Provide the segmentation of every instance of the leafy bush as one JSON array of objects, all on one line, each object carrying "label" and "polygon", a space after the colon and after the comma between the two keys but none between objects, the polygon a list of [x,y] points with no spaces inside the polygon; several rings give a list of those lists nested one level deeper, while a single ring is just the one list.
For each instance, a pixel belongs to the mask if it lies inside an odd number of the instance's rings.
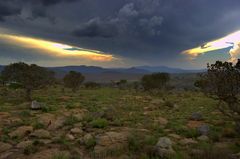
[{"label": "leafy bush", "polygon": [[50,71],[45,68],[38,66],[34,64],[30,65],[21,62],[19,63],[14,63],[7,66],[6,66],[2,72],[2,79],[4,83],[8,83],[11,85],[15,85],[12,87],[18,87],[19,85],[26,90],[26,96],[28,100],[31,100],[31,94],[33,90],[39,89],[45,87],[50,84],[51,84],[55,81],[54,77],[54,73]]},{"label": "leafy bush", "polygon": [[92,149],[96,144],[96,139],[95,138],[91,138],[89,139],[84,143],[87,149]]},{"label": "leafy bush", "polygon": [[216,63],[207,66],[208,70],[207,73],[201,75],[201,79],[195,82],[195,86],[196,86],[202,90],[206,95],[215,99],[219,100],[218,108],[222,113],[231,118],[236,122],[237,129],[240,133],[240,109],[239,105],[240,83],[240,61],[239,59],[236,65],[234,65],[230,62],[226,62],[216,61]]},{"label": "leafy bush", "polygon": [[81,73],[73,71],[71,71],[67,74],[66,74],[63,80],[64,82],[64,86],[72,89],[73,92],[76,92],[77,91],[84,80],[85,78]]},{"label": "leafy bush", "polygon": [[90,89],[99,88],[100,86],[101,85],[95,82],[87,82],[83,85],[85,85],[85,87]]},{"label": "leafy bush", "polygon": [[149,91],[147,90],[161,89],[165,88],[170,79],[170,77],[168,73],[153,73],[155,74],[148,75],[144,75],[142,79],[141,80],[142,86],[144,87],[144,91],[145,90]]},{"label": "leafy bush", "polygon": [[106,119],[98,118],[100,119],[96,119],[90,122],[90,125],[94,128],[104,128],[108,126],[108,121]]},{"label": "leafy bush", "polygon": [[53,154],[55,155],[51,158],[54,159],[71,159],[68,157],[70,156],[64,153],[56,153],[58,154]]}]

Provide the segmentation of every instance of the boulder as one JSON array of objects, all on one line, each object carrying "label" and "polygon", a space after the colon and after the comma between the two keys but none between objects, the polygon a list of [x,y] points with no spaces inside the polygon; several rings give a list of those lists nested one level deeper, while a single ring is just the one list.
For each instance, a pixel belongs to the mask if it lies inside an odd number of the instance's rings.
[{"label": "boulder", "polygon": [[179,141],[180,144],[185,146],[189,145],[193,145],[199,143],[191,138],[186,138]]},{"label": "boulder", "polygon": [[48,159],[59,158],[61,157],[56,157],[57,155],[62,154],[66,154],[66,156],[69,156],[69,153],[68,152],[60,151],[61,150],[54,148],[50,148],[52,149],[46,149],[36,153],[30,156],[29,155],[29,159]]},{"label": "boulder", "polygon": [[172,141],[167,137],[163,137],[159,138],[159,139],[156,145],[155,146],[156,152],[159,157],[168,157],[175,154],[175,152],[172,147]]},{"label": "boulder", "polygon": [[205,142],[209,140],[209,137],[205,135],[202,135],[198,137],[197,140],[201,141],[205,141]]},{"label": "boulder", "polygon": [[210,130],[209,126],[206,124],[202,125],[197,128],[198,133],[201,135],[208,135]]},{"label": "boulder", "polygon": [[199,121],[203,120],[203,117],[201,113],[197,112],[194,113],[193,112],[190,118],[190,120]]},{"label": "boulder", "polygon": [[94,137],[89,133],[90,134],[86,134],[83,138],[83,142],[86,146],[87,144],[90,140],[94,139]]},{"label": "boulder", "polygon": [[82,134],[83,132],[83,130],[79,128],[73,128],[69,131],[73,134]]},{"label": "boulder", "polygon": [[70,140],[71,141],[75,139],[75,137],[71,134],[66,134],[66,136],[65,136],[67,140]]},{"label": "boulder", "polygon": [[65,118],[63,117],[57,117],[57,119],[55,120],[53,119],[48,127],[48,130],[56,130],[64,126]]},{"label": "boulder", "polygon": [[33,131],[33,127],[31,126],[22,126],[18,128],[14,131],[12,132],[11,132],[8,134],[11,138],[16,137],[22,138],[27,135],[31,133]]},{"label": "boulder", "polygon": [[8,144],[9,143],[0,142],[0,153],[4,152],[12,148],[12,145]]},{"label": "boulder", "polygon": [[49,132],[49,131],[42,129],[38,129],[40,130],[37,130],[30,134],[31,137],[35,137],[44,139],[51,138],[51,136]]},{"label": "boulder", "polygon": [[55,115],[49,113],[45,113],[40,115],[39,114],[38,121],[38,122],[42,124],[46,127],[52,126],[51,125],[55,120]]},{"label": "boulder", "polygon": [[123,148],[127,145],[128,139],[128,135],[130,135],[126,132],[116,132],[110,131],[112,132],[107,132],[101,135],[96,136],[96,146],[94,148],[95,153],[103,153],[108,152],[114,150],[119,150]]},{"label": "boulder", "polygon": [[19,143],[18,143],[16,147],[21,149],[25,149],[27,147],[33,144],[33,141],[29,140],[25,141],[23,141]]},{"label": "boulder", "polygon": [[33,110],[37,110],[42,109],[43,105],[40,103],[36,101],[32,101],[31,106],[32,111]]},{"label": "boulder", "polygon": [[168,124],[168,120],[162,117],[158,117],[158,119],[157,119],[160,125],[166,126]]},{"label": "boulder", "polygon": [[174,134],[169,134],[168,136],[171,138],[178,140],[182,138],[180,135]]}]

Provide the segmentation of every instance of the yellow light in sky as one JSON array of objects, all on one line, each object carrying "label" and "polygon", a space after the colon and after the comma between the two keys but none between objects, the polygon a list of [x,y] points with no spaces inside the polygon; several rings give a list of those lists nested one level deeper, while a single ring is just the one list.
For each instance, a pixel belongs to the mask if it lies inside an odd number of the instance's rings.
[{"label": "yellow light in sky", "polygon": [[231,55],[230,61],[235,62],[237,59],[237,57],[240,53],[240,31],[237,31],[222,38],[209,42],[206,43],[201,46],[191,49],[183,51],[183,55],[184,54],[188,55],[191,59],[193,59],[202,54],[204,54],[211,51],[214,51],[227,48],[231,48],[230,53],[229,51],[230,57]]},{"label": "yellow light in sky", "polygon": [[103,53],[103,52],[98,51],[94,50],[90,50],[77,47],[60,43],[46,40],[28,37],[24,36],[20,36],[7,34],[0,34],[0,39],[10,44],[15,45],[22,47],[39,51],[42,53],[45,53],[53,56],[64,57],[83,58],[95,61],[99,61],[103,62],[108,61],[112,61],[114,57],[113,56],[113,55]]}]

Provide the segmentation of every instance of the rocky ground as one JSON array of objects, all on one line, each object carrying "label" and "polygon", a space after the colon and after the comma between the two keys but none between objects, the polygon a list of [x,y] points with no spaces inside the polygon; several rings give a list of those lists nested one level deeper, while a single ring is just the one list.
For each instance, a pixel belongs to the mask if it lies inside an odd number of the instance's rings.
[{"label": "rocky ground", "polygon": [[234,129],[234,123],[229,119],[223,116],[216,108],[217,101],[212,100],[197,92],[173,92],[163,93],[156,95],[150,95],[147,93],[109,88],[105,88],[90,90],[83,89],[76,93],[67,90],[64,92],[59,88],[50,88],[33,93],[33,99],[40,103],[42,109],[36,110],[30,110],[31,103],[26,102],[19,96],[10,91],[1,96],[0,101],[0,159],[89,159],[93,158],[108,159],[149,159],[166,158],[189,159],[187,158],[211,159],[240,158],[240,145],[239,136]]}]

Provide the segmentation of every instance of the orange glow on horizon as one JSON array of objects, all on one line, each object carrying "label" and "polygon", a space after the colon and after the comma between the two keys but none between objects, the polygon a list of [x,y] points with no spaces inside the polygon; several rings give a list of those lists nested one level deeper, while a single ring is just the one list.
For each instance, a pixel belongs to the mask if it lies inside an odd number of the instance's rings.
[{"label": "orange glow on horizon", "polygon": [[191,59],[195,59],[197,56],[202,55],[208,52],[213,51],[219,50],[227,48],[231,48],[229,52],[230,56],[230,57],[229,61],[234,62],[236,62],[237,59],[239,54],[240,54],[240,31],[237,31],[222,38],[209,42],[206,43],[201,46],[187,50],[183,51],[182,53],[186,55]]},{"label": "orange glow on horizon", "polygon": [[20,36],[7,34],[0,34],[0,39],[8,43],[8,44],[12,44],[21,47],[29,49],[33,49],[42,53],[48,54],[52,56],[63,57],[63,58],[67,57],[78,58],[84,58],[90,60],[104,62],[112,61],[114,59],[113,55],[107,54],[104,53],[96,50],[90,50],[77,47],[52,41],[34,38],[24,36]]}]

